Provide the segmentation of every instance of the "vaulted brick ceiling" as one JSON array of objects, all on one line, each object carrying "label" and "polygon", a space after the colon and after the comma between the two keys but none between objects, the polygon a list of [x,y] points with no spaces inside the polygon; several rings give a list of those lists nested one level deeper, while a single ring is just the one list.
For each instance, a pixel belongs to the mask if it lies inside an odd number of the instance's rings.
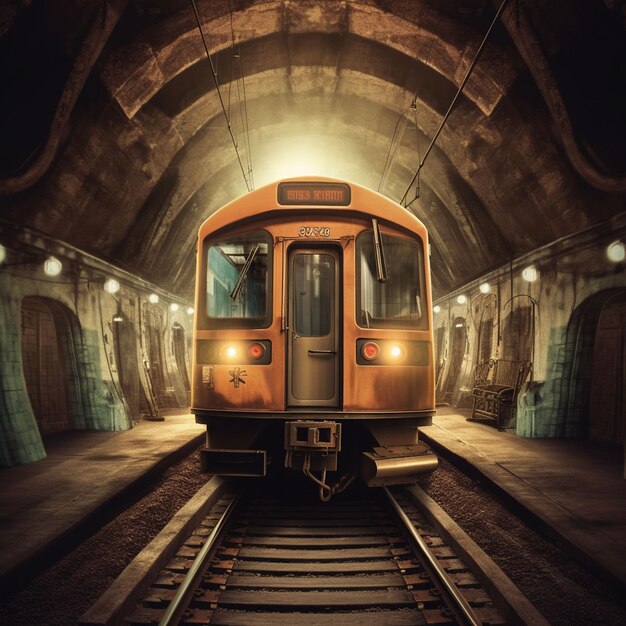
[{"label": "vaulted brick ceiling", "polygon": [[[2,215],[113,261],[185,297],[192,293],[196,231],[203,218],[247,189],[226,126],[190,2],[181,0],[57,0],[21,1],[0,7],[1,113],[0,182]],[[432,232],[434,288],[440,294],[517,255],[600,222],[626,209],[626,33],[624,26],[626,2],[511,0],[421,174],[419,197],[410,207]],[[242,155],[250,158],[256,187],[284,175],[314,173],[351,179],[400,200],[500,3],[482,0],[348,1],[203,1],[196,4]],[[249,152],[237,98],[245,85]],[[395,130],[403,130],[398,148],[390,147]],[[391,166],[381,183],[385,162],[391,153]]]}]

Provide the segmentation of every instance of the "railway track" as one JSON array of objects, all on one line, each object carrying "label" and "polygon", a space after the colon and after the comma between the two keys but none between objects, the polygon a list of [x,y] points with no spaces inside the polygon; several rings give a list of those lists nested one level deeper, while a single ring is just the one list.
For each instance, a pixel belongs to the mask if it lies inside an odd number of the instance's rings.
[{"label": "railway track", "polygon": [[[528,617],[517,619],[517,612],[486,588],[476,575],[423,511],[420,492],[414,487],[409,490],[396,488],[382,492],[356,493],[324,503],[303,498],[295,503],[293,493],[281,497],[269,490],[253,495],[232,489],[223,494],[150,583],[135,586],[135,598],[121,602],[128,610],[105,619],[97,617],[98,609],[80,619],[82,624],[120,623],[138,625],[152,624],[285,625],[334,625],[497,624],[528,622]],[[101,604],[111,604],[111,597],[101,599]],[[137,596],[140,587],[147,590]]]}]

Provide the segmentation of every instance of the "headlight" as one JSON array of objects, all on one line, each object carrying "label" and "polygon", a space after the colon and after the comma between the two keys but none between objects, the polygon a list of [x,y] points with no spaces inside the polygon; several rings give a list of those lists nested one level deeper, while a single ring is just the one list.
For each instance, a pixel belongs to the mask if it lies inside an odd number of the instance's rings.
[{"label": "headlight", "polygon": [[233,345],[228,345],[223,348],[223,354],[225,358],[232,360],[236,358],[239,354],[239,351],[237,347]]},{"label": "headlight", "polygon": [[404,359],[406,355],[406,351],[404,347],[400,344],[392,344],[389,349],[389,356],[392,360],[396,362],[400,361]]}]

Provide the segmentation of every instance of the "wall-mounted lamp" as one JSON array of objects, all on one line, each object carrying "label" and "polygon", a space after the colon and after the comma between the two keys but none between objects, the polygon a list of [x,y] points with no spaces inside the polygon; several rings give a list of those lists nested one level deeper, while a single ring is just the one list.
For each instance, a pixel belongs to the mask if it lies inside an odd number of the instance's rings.
[{"label": "wall-mounted lamp", "polygon": [[61,272],[63,267],[61,261],[53,256],[49,256],[46,260],[44,264],[44,271],[46,275],[51,276],[58,276]]},{"label": "wall-mounted lamp", "polygon": [[6,249],[1,243],[0,245],[0,265],[5,261],[6,257]]},{"label": "wall-mounted lamp", "polygon": [[626,258],[626,245],[618,240],[611,243],[607,248],[607,255],[610,261],[617,263],[624,261]]},{"label": "wall-mounted lamp", "polygon": [[491,287],[489,283],[485,282],[484,282],[479,285],[479,291],[484,294],[486,294],[490,292],[491,291]]},{"label": "wall-mounted lamp", "polygon": [[179,305],[176,303],[171,303],[170,306],[170,310],[171,312],[175,312],[179,309]]},{"label": "wall-mounted lamp", "polygon": [[115,323],[120,323],[124,321],[122,315],[118,314],[114,315],[114,316],[112,321]]},{"label": "wall-mounted lamp", "polygon": [[437,314],[441,311],[441,307],[439,305],[435,305],[433,308],[433,312],[436,314]]},{"label": "wall-mounted lamp", "polygon": [[151,293],[148,299],[150,303],[155,304],[159,302],[159,297],[157,294],[153,293]]},{"label": "wall-mounted lamp", "polygon": [[111,278],[107,280],[106,280],[104,284],[104,290],[109,293],[113,294],[117,293],[120,289],[120,283],[116,280]]},{"label": "wall-mounted lamp", "polygon": [[525,281],[530,282],[535,282],[539,277],[539,271],[532,265],[525,268],[522,272],[522,277]]},{"label": "wall-mounted lamp", "polygon": [[456,301],[459,304],[465,304],[467,300],[467,297],[463,294],[457,296]]},{"label": "wall-mounted lamp", "polygon": [[193,307],[189,307],[188,309],[187,307],[187,314],[191,316],[192,315],[194,314],[194,309]]}]

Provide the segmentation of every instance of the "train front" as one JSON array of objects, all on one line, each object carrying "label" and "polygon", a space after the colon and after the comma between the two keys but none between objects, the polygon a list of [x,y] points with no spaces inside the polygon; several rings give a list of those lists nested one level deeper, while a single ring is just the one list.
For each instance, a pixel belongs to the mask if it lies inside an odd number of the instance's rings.
[{"label": "train front", "polygon": [[425,227],[409,212],[381,195],[360,186],[330,179],[309,178],[277,182],[242,197],[216,212],[201,226],[198,243],[192,405],[197,422],[207,424],[207,440],[201,454],[203,472],[226,476],[263,476],[280,466],[300,471],[319,485],[321,498],[328,499],[360,476],[369,487],[414,482],[418,474],[436,469],[437,458],[418,438],[418,427],[431,424],[434,411],[433,349],[428,242]]}]

